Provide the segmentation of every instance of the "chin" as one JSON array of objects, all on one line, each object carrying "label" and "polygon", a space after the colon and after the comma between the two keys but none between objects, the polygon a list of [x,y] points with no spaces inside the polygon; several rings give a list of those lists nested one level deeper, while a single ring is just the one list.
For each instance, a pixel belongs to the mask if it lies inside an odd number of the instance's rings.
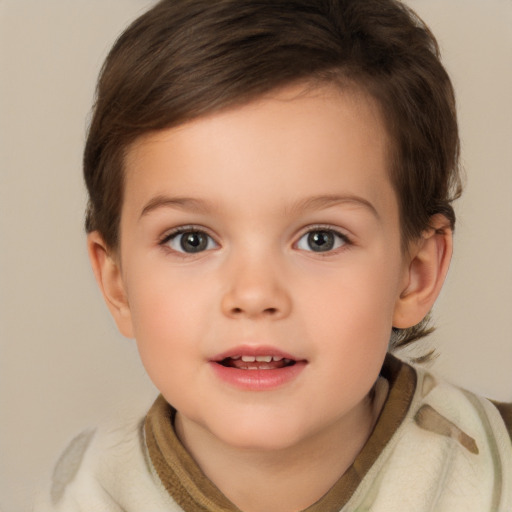
[{"label": "chin", "polygon": [[269,421],[269,418],[263,418],[261,422],[253,421],[233,422],[218,430],[216,428],[211,432],[224,443],[238,450],[257,451],[272,451],[285,450],[300,444],[304,440],[309,437],[302,425],[291,425],[278,418],[273,421]]}]

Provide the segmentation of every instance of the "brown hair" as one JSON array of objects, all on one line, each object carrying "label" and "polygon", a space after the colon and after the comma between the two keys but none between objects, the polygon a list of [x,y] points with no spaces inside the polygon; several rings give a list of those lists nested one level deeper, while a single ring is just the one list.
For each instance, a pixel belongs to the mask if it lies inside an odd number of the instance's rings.
[{"label": "brown hair", "polygon": [[[86,218],[86,231],[98,230],[109,247],[115,250],[119,242],[119,226],[123,195],[123,160],[129,145],[143,134],[177,125],[224,108],[245,103],[276,88],[298,81],[334,82],[342,86],[355,86],[376,99],[392,141],[391,178],[397,194],[404,241],[413,239],[427,229],[432,215],[442,212],[454,226],[455,217],[451,202],[460,195],[461,188],[458,165],[459,145],[453,88],[440,60],[437,42],[427,27],[412,11],[397,0],[162,0],[150,10],[132,23],[117,41],[106,59],[99,79],[95,105],[84,154],[84,174],[89,196]],[[398,344],[405,344],[429,332],[423,326],[398,333]]]}]

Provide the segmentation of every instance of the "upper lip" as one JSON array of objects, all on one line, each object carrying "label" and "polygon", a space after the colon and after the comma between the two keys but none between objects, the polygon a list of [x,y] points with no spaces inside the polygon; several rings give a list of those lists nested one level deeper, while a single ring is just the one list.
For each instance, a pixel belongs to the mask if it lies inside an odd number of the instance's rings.
[{"label": "upper lip", "polygon": [[301,358],[271,346],[253,346],[243,345],[241,346],[235,347],[217,355],[211,358],[211,361],[215,362],[219,362],[229,358],[235,358],[245,356],[253,357],[264,356],[270,356],[283,359],[287,359],[291,361],[295,361],[304,360]]}]

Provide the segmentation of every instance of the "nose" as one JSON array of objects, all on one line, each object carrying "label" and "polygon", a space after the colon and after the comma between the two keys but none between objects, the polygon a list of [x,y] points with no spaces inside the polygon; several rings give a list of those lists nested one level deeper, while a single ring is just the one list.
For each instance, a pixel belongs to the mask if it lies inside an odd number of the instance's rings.
[{"label": "nose", "polygon": [[261,318],[280,319],[287,317],[291,311],[292,301],[282,272],[276,265],[271,263],[271,258],[266,257],[255,258],[245,258],[231,267],[225,282],[226,286],[221,301],[221,306],[223,314],[232,318],[246,318],[257,319]]}]

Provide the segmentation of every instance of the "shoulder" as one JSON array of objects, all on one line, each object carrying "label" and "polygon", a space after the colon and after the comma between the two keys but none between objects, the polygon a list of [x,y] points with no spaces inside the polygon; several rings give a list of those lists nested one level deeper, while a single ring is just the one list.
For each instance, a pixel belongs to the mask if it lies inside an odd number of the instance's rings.
[{"label": "shoulder", "polygon": [[[430,372],[420,368],[415,368],[418,380],[415,401],[416,408],[415,421],[421,426],[425,426],[440,422],[433,420],[434,412],[428,412],[434,410],[442,416],[449,417],[454,426],[478,433],[481,437],[481,442],[486,440],[490,443],[495,440],[506,449],[512,447],[510,440],[510,430],[512,422],[512,405],[496,403],[469,391],[449,383]],[[444,432],[448,432],[448,428],[445,424]]]},{"label": "shoulder", "polygon": [[488,400],[451,384],[423,368],[398,362],[399,374],[406,374],[410,376],[403,382],[396,378],[396,386],[414,385],[413,393],[407,401],[407,412],[371,470],[367,483],[372,488],[378,486],[378,497],[375,510],[390,510],[389,505],[396,502],[397,492],[409,506],[407,510],[466,511],[470,510],[503,512],[512,510],[512,444],[503,418],[498,408]]},{"label": "shoulder", "polygon": [[158,479],[154,477],[146,454],[143,427],[143,417],[87,429],[71,440],[58,459],[44,491],[39,494],[36,500],[35,512],[76,512],[84,510],[91,511],[125,512],[147,510],[148,505],[155,512],[181,510],[172,506]]},{"label": "shoulder", "polygon": [[472,499],[465,504],[475,510],[509,510],[512,505],[512,494],[510,486],[512,479],[512,445],[507,427],[499,410],[492,402],[476,394],[453,385],[425,370],[416,369],[418,378],[416,395],[412,405],[411,416],[417,433],[416,438],[421,440],[429,450],[427,457],[437,457],[431,467],[436,467],[443,476],[443,500],[447,503],[446,510],[458,510],[451,501],[455,489],[465,488],[465,496]]}]

